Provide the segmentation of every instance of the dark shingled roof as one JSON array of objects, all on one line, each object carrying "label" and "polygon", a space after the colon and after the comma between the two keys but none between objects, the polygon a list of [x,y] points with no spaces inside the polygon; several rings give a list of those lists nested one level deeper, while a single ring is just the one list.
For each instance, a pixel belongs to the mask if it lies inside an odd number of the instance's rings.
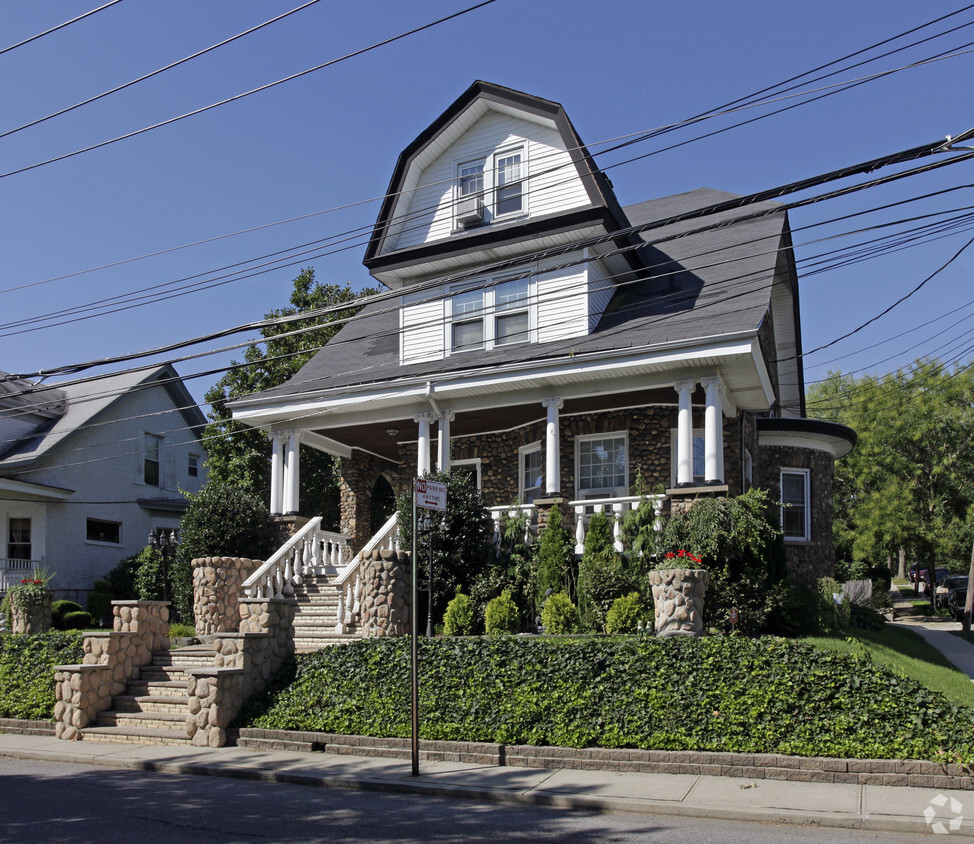
[{"label": "dark shingled roof", "polygon": [[[567,355],[679,342],[718,335],[757,330],[769,308],[771,287],[786,222],[785,212],[776,203],[766,202],[731,211],[644,231],[640,256],[648,276],[617,289],[594,332],[555,342],[514,345],[405,366],[399,364],[399,313],[390,300],[368,306],[287,383],[251,398],[295,396],[306,392],[369,384],[401,378],[491,367],[502,364],[561,358]],[[731,194],[706,188],[637,204],[623,209],[633,226],[663,220],[736,198]],[[759,211],[773,212],[764,217],[713,227]],[[706,226],[707,232],[689,234]]]}]

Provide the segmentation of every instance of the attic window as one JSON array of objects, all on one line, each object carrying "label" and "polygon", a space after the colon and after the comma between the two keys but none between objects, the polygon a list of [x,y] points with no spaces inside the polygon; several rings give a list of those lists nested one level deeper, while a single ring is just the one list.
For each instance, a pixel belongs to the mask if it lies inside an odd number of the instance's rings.
[{"label": "attic window", "polygon": [[495,174],[496,180],[495,203],[495,215],[499,216],[522,212],[522,182],[521,151],[495,156]]},{"label": "attic window", "polygon": [[523,186],[525,175],[525,159],[523,146],[487,155],[482,159],[458,163],[454,215],[457,230],[467,229],[489,223],[492,219],[522,214],[525,210],[525,198]]}]

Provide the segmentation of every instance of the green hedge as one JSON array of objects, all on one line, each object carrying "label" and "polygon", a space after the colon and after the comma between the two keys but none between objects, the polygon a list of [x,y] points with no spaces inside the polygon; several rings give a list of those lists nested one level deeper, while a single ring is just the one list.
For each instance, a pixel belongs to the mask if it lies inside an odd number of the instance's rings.
[{"label": "green hedge", "polygon": [[63,664],[79,664],[82,659],[82,633],[69,631],[29,635],[0,635],[0,718],[47,719],[53,718],[55,701],[53,666]]},{"label": "green hedge", "polygon": [[[798,642],[772,637],[655,638],[636,636],[574,639],[498,637],[421,639],[421,734],[422,738],[579,747],[592,746],[873,758],[974,759],[974,712],[951,704],[944,697],[865,659],[829,653]],[[246,726],[353,734],[406,737],[410,734],[408,638],[363,641],[300,656],[264,697],[252,702],[241,718]]]}]

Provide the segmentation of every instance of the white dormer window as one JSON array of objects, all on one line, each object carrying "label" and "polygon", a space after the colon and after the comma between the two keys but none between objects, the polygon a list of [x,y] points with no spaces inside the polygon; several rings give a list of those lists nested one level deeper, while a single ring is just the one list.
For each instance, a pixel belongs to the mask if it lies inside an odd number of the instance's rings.
[{"label": "white dormer window", "polygon": [[532,341],[534,318],[532,312],[532,284],[529,278],[481,280],[477,289],[457,288],[448,299],[448,320],[447,347],[451,353],[456,353]]},{"label": "white dormer window", "polygon": [[488,223],[497,218],[522,215],[526,209],[526,197],[523,187],[525,175],[525,160],[523,146],[482,157],[484,158],[460,163],[457,168],[455,212],[455,228],[462,230]]}]

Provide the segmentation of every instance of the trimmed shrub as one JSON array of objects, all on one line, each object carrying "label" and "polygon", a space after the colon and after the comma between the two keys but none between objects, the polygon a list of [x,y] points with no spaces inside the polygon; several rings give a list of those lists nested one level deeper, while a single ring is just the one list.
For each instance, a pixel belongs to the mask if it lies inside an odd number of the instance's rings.
[{"label": "trimmed shrub", "polygon": [[632,592],[627,595],[620,597],[615,600],[607,613],[605,627],[607,633],[614,634],[627,634],[636,633],[640,622],[646,620],[646,610],[638,592]]},{"label": "trimmed shrub", "polygon": [[509,590],[505,589],[501,595],[491,600],[487,605],[485,613],[485,627],[487,635],[512,634],[520,633],[520,613],[516,604],[513,600]]},{"label": "trimmed shrub", "polygon": [[73,629],[65,626],[64,622],[66,614],[82,611],[82,607],[77,603],[69,600],[59,600],[52,603],[51,612],[51,625],[54,629],[59,630]]},{"label": "trimmed shrub", "polygon": [[[974,711],[950,703],[941,695],[870,660],[867,655],[851,656],[822,650],[801,642],[772,637],[596,637],[489,637],[420,639],[420,736],[424,739],[580,747],[637,748],[732,753],[766,753],[853,758],[968,760],[974,758]],[[296,673],[291,666],[259,701],[253,701],[243,726],[333,733],[409,737],[409,639],[398,637],[360,641],[295,657]]]},{"label": "trimmed shrub", "polygon": [[447,636],[468,636],[474,634],[474,612],[471,597],[458,591],[448,605],[444,618],[443,633]]},{"label": "trimmed shrub", "polygon": [[146,546],[138,556],[139,565],[134,580],[134,585],[137,598],[144,601],[163,601],[165,580],[163,574],[163,558],[161,553],[151,546]]},{"label": "trimmed shrub", "polygon": [[62,621],[64,630],[82,630],[93,627],[93,621],[91,616],[88,612],[82,611],[75,611],[65,614]]},{"label": "trimmed shrub", "polygon": [[541,616],[545,633],[553,635],[578,633],[579,629],[579,616],[578,609],[565,592],[558,592],[549,596],[542,609]]},{"label": "trimmed shrub", "polygon": [[550,508],[545,526],[541,532],[535,554],[537,569],[535,601],[537,607],[541,607],[552,593],[572,590],[574,583],[574,539],[567,527],[560,507],[556,504]]},{"label": "trimmed shrub", "polygon": [[86,603],[88,612],[95,619],[101,621],[105,619],[110,619],[112,615],[112,608],[111,606],[112,596],[110,583],[106,580],[98,580],[93,585],[93,591],[88,594]]}]

